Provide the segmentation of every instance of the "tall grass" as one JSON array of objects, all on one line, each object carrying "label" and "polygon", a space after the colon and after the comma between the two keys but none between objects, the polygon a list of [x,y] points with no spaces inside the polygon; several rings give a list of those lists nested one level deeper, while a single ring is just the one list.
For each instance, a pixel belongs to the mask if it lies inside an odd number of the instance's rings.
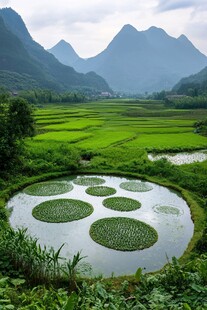
[{"label": "tall grass", "polygon": [[0,264],[0,271],[3,273],[9,274],[13,276],[17,274],[24,276],[27,281],[30,285],[45,284],[53,283],[56,284],[66,280],[65,274],[67,274],[67,281],[69,280],[70,286],[76,279],[76,273],[78,262],[83,259],[78,251],[77,255],[78,259],[74,258],[71,261],[69,258],[68,262],[59,255],[64,244],[56,251],[52,248],[48,249],[44,246],[43,249],[38,243],[38,238],[33,238],[27,234],[27,229],[19,229],[15,231],[10,228],[5,230],[0,241],[0,255],[1,259]]}]

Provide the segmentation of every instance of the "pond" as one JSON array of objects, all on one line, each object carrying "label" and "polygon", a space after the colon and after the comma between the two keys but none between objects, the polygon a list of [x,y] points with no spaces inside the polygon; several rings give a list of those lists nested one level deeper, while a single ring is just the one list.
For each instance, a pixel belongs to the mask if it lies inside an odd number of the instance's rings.
[{"label": "pond", "polygon": [[167,160],[176,165],[189,164],[196,162],[202,162],[206,160],[207,160],[207,150],[201,150],[203,151],[189,152],[184,152],[172,154],[173,153],[165,154],[148,154],[148,157],[151,161],[155,161],[160,159],[163,158],[167,159]]},{"label": "pond", "polygon": [[[8,203],[7,207],[12,209],[10,220],[11,226],[15,228],[23,227],[27,227],[29,234],[38,238],[41,245],[52,246],[56,250],[64,243],[61,253],[63,257],[70,258],[80,250],[82,256],[87,256],[84,260],[92,266],[93,273],[91,276],[96,275],[111,276],[113,272],[115,276],[135,273],[138,267],[143,268],[145,272],[155,271],[161,269],[173,256],[180,257],[184,252],[193,234],[194,227],[188,205],[185,201],[178,193],[167,188],[156,184],[137,180],[133,180],[121,177],[107,176],[97,176],[104,181],[104,187],[112,188],[116,191],[111,192],[108,197],[87,194],[86,190],[90,186],[85,186],[80,182],[76,182],[84,176],[74,176],[57,180],[62,183],[61,189],[68,187],[68,191],[51,196],[54,192],[48,196],[34,196],[35,192],[28,190],[17,193]],[[153,245],[147,248],[141,250],[125,251],[111,249],[96,242],[90,237],[89,232],[91,225],[98,220],[112,217],[122,217],[139,220],[151,226],[151,228],[157,232],[158,239],[154,241]],[[59,223],[50,223],[39,220],[32,216],[32,212],[33,208],[46,201],[58,199],[80,200],[92,205],[93,209],[87,217],[69,222]],[[138,208],[134,210],[120,211],[103,206],[103,200],[110,197],[121,197],[130,198],[138,201]],[[128,187],[129,180],[132,184],[132,192]],[[142,191],[135,191],[138,184]],[[38,193],[44,195],[44,191]],[[89,177],[98,177],[94,175]],[[37,185],[36,189],[39,190]]]}]

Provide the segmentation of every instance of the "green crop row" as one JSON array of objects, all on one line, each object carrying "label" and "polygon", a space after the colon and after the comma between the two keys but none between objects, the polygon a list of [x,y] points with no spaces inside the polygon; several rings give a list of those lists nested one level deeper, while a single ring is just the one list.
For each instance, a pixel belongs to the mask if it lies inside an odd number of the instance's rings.
[{"label": "green crop row", "polygon": [[45,129],[50,130],[60,131],[71,130],[81,130],[86,129],[90,127],[94,127],[101,126],[103,125],[103,121],[91,119],[83,119],[85,118],[77,120],[66,122],[68,123],[50,125],[44,127]]},{"label": "green crop row", "polygon": [[77,131],[73,132],[74,131],[62,131],[58,132],[48,132],[43,134],[37,135],[34,139],[34,141],[47,141],[49,140],[59,142],[68,142],[72,143],[80,141],[88,138],[92,136],[91,134]]}]

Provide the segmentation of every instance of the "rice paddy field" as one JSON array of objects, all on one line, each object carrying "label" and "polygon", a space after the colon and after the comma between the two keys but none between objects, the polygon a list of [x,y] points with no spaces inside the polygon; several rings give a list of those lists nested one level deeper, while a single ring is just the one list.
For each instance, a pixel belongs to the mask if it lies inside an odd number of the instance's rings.
[{"label": "rice paddy field", "polygon": [[181,110],[167,109],[162,103],[158,102],[129,101],[115,100],[109,100],[92,102],[81,104],[49,105],[35,110],[35,117],[37,125],[37,133],[35,137],[27,142],[31,147],[40,148],[47,143],[51,148],[53,144],[62,143],[72,144],[82,150],[95,151],[113,146],[117,146],[129,149],[145,149],[149,151],[162,150],[180,150],[184,149],[189,150],[207,148],[207,138],[196,134],[193,126],[196,121],[207,117],[207,110]]}]

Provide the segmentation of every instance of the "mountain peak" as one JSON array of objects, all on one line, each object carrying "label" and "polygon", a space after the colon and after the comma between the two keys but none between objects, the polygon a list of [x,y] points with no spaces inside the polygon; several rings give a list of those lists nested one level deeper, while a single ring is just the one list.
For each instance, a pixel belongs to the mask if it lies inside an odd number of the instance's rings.
[{"label": "mountain peak", "polygon": [[169,37],[167,33],[161,28],[155,26],[151,26],[148,30],[144,31],[145,34],[152,36],[167,37]]},{"label": "mountain peak", "polygon": [[71,44],[62,39],[54,46],[51,49],[47,50],[51,53],[62,63],[69,66],[73,66],[74,63],[80,59],[80,58],[71,45]]},{"label": "mountain peak", "polygon": [[56,45],[51,48],[51,49],[58,48],[58,47],[61,48],[69,48],[73,49],[70,43],[69,43],[63,39],[61,39]]},{"label": "mountain peak", "polygon": [[62,46],[66,45],[70,45],[68,42],[63,39],[62,39],[55,45],[64,45]]},{"label": "mountain peak", "polygon": [[135,32],[137,33],[138,32],[136,28],[129,24],[125,24],[122,28],[120,32],[128,32],[126,33]]},{"label": "mountain peak", "polygon": [[192,44],[188,38],[183,34],[179,36],[177,40],[178,40],[184,43],[188,43]]},{"label": "mountain peak", "polygon": [[2,17],[7,28],[16,35],[22,40],[29,41],[27,42],[33,41],[31,36],[28,31],[24,22],[19,14],[11,8],[3,8],[1,9],[0,10],[0,14]]}]

